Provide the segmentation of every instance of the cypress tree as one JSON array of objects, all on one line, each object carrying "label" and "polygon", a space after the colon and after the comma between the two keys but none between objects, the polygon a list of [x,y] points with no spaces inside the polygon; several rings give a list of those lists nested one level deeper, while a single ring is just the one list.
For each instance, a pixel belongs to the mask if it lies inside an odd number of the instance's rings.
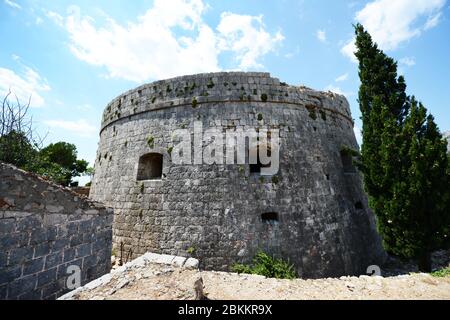
[{"label": "cypress tree", "polygon": [[361,82],[359,93],[359,102],[363,124],[362,132],[363,142],[361,149],[361,169],[364,175],[365,188],[369,196],[369,203],[377,217],[378,229],[382,237],[385,249],[390,253],[403,257],[418,259],[420,270],[428,272],[431,268],[430,253],[435,249],[448,244],[448,236],[450,221],[449,194],[449,173],[445,142],[431,115],[427,115],[427,109],[413,97],[406,96],[406,84],[403,77],[397,75],[397,63],[381,51],[373,41],[369,33],[365,31],[361,24],[355,26],[357,52],[355,54],[359,61],[359,74]]}]

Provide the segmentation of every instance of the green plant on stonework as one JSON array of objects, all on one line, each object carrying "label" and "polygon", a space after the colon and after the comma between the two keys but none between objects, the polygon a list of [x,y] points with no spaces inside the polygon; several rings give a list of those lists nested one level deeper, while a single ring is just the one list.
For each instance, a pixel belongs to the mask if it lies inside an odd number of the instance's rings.
[{"label": "green plant on stonework", "polygon": [[153,136],[149,136],[147,140],[147,143],[150,148],[153,148],[154,146],[154,138]]},{"label": "green plant on stonework", "polygon": [[209,79],[208,83],[207,84],[207,88],[211,89],[212,88],[215,86],[212,80],[213,79]]},{"label": "green plant on stonework", "polygon": [[450,277],[450,267],[446,267],[448,268],[445,268],[435,271],[431,273],[430,274],[435,277]]},{"label": "green plant on stonework", "polygon": [[261,98],[261,101],[266,102],[267,102],[268,98],[267,94],[263,93],[260,98]]},{"label": "green plant on stonework", "polygon": [[279,177],[277,176],[273,176],[272,179],[272,184],[278,184],[279,182]]},{"label": "green plant on stonework", "polygon": [[232,271],[238,273],[255,274],[263,276],[270,278],[285,279],[295,279],[297,276],[294,266],[288,262],[281,259],[277,259],[268,255],[262,251],[259,251],[255,256],[251,265],[239,264],[234,264],[231,268]]},{"label": "green plant on stonework", "polygon": [[192,246],[190,247],[186,250],[187,253],[191,255],[195,254],[196,250],[196,248]]},{"label": "green plant on stonework", "polygon": [[321,110],[319,112],[321,116],[322,120],[326,121],[327,119],[325,111]]},{"label": "green plant on stonework", "polygon": [[144,183],[141,183],[140,186],[140,192],[141,194],[144,193],[145,188]]},{"label": "green plant on stonework", "polygon": [[307,109],[309,113],[309,117],[314,120],[318,119],[317,118],[317,115],[315,109],[315,107],[313,106],[306,106]]},{"label": "green plant on stonework", "polygon": [[198,104],[198,102],[195,97],[192,99],[192,108],[196,108]]},{"label": "green plant on stonework", "polygon": [[413,258],[417,260],[421,271],[429,272],[431,268],[431,251],[448,247],[450,239],[450,174],[446,143],[438,129],[432,115],[428,114],[426,108],[412,96],[407,96],[405,78],[397,75],[397,63],[380,49],[362,25],[358,24],[355,28],[357,50],[355,54],[359,62],[359,76],[361,81],[358,99],[362,117],[362,130],[363,142],[361,146],[361,163],[360,168],[364,176],[365,189],[369,196],[369,205],[377,217],[377,226],[383,241],[383,245],[388,252],[406,258]]},{"label": "green plant on stonework", "polygon": [[360,156],[360,155],[359,151],[356,150],[345,145],[342,145],[341,148],[341,154],[350,155],[348,156],[356,157]]},{"label": "green plant on stonework", "polygon": [[262,121],[263,119],[263,115],[260,113],[258,113],[257,118],[258,121]]},{"label": "green plant on stonework", "polygon": [[173,150],[173,147],[172,146],[168,148],[167,151],[169,155],[171,155]]}]

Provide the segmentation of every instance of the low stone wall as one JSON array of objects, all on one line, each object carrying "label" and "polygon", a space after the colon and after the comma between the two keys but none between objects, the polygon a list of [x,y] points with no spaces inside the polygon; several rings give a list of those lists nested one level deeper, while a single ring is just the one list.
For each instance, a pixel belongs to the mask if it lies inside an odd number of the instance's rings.
[{"label": "low stone wall", "polygon": [[109,272],[111,265],[111,253],[113,210],[79,195],[67,189],[51,183],[37,176],[18,169],[10,165],[0,163],[0,299],[54,299],[71,290],[78,282],[82,285]]}]

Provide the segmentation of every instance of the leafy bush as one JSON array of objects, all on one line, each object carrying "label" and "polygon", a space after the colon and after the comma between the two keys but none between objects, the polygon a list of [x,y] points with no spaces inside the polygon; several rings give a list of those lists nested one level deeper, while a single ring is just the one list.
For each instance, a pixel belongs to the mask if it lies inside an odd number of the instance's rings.
[{"label": "leafy bush", "polygon": [[231,268],[233,272],[240,273],[255,274],[264,276],[269,278],[288,279],[293,279],[297,277],[295,270],[293,265],[281,259],[277,259],[270,256],[262,251],[259,251],[254,257],[252,265],[234,264]]}]

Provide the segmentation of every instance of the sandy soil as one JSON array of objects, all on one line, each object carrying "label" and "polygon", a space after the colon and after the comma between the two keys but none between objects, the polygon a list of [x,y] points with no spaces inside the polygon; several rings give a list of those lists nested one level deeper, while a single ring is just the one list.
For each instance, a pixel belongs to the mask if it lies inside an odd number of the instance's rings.
[{"label": "sandy soil", "polygon": [[231,273],[207,271],[201,271],[156,264],[149,264],[144,267],[131,269],[119,274],[114,274],[110,282],[100,287],[74,295],[76,299],[130,299],[134,300],[147,299],[189,300],[195,298],[194,284],[201,276],[204,284],[204,292],[209,299],[218,299],[222,300],[235,299],[246,299],[257,300],[261,299],[296,300],[323,299],[441,299],[450,300],[450,277],[438,278],[419,273],[386,278],[375,276],[347,277],[313,280],[286,280],[268,279],[260,276],[248,275],[240,275]]}]

